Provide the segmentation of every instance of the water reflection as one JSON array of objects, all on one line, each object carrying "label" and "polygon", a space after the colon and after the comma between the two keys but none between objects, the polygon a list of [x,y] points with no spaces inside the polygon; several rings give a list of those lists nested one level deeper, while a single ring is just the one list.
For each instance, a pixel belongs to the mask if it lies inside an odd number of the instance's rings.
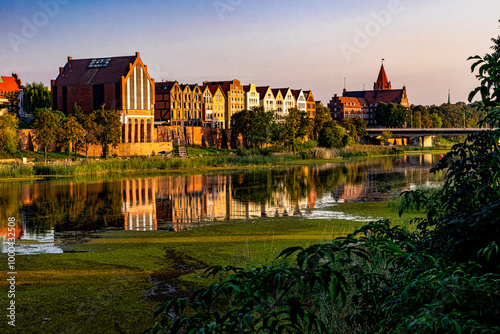
[{"label": "water reflection", "polygon": [[[403,190],[425,185],[439,184],[442,175],[428,174],[429,167],[438,161],[439,156],[430,154],[354,162],[269,169],[261,169],[251,172],[210,175],[197,175],[166,177],[130,178],[112,181],[94,182],[81,182],[62,180],[48,182],[6,183],[0,184],[0,232],[4,241],[7,236],[7,217],[17,217],[16,238],[23,240],[36,240],[51,252],[56,252],[55,240],[64,241],[65,233],[72,231],[93,231],[110,228],[140,231],[156,230],[160,228],[178,231],[192,228],[201,224],[231,219],[264,217],[303,216],[315,218],[338,218],[340,213],[330,208],[338,202],[361,201],[381,201],[396,197]],[[360,217],[343,217],[355,220]],[[25,247],[28,254],[31,247]]]}]

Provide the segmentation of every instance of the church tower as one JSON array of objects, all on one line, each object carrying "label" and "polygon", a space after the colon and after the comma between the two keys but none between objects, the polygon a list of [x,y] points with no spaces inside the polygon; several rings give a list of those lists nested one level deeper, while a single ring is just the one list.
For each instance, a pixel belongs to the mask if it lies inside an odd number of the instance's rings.
[{"label": "church tower", "polygon": [[383,65],[383,60],[382,63],[377,80],[374,84],[374,90],[378,91],[381,90],[391,90],[391,83],[388,79]]}]

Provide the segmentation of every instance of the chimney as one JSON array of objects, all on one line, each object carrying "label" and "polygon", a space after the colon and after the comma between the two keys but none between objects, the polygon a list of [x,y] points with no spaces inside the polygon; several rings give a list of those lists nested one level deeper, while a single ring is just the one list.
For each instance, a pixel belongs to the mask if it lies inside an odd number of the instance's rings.
[{"label": "chimney", "polygon": [[136,58],[140,58],[140,52],[136,52],[135,54]]},{"label": "chimney", "polygon": [[62,74],[64,72],[64,68],[63,67],[59,67],[59,74]]},{"label": "chimney", "polygon": [[72,59],[72,57],[70,56],[68,56],[68,61],[71,61]]}]

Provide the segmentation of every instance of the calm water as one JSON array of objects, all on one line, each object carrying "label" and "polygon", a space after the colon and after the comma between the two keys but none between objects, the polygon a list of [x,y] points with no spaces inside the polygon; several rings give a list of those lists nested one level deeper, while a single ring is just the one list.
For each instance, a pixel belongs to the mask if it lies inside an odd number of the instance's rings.
[{"label": "calm water", "polygon": [[[393,199],[405,190],[421,186],[438,185],[442,176],[428,173],[431,166],[439,160],[439,155],[420,155],[377,159],[358,162],[323,164],[210,175],[160,176],[92,182],[60,180],[38,182],[0,183],[0,232],[4,241],[7,235],[7,217],[17,217],[16,238],[25,240],[16,249],[19,254],[56,253],[63,251],[53,242],[58,239],[84,237],[88,233],[110,228],[140,231],[164,229],[174,231],[189,229],[205,224],[232,219],[289,216],[302,216],[308,218],[345,218],[362,221],[367,219],[343,214],[335,204],[341,202],[364,201],[383,201]],[[2,253],[7,249],[2,241]]]}]

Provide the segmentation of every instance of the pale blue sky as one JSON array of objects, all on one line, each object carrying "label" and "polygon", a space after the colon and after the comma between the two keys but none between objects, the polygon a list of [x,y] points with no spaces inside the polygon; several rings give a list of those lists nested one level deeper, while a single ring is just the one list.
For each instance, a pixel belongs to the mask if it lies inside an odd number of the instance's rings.
[{"label": "pale blue sky", "polygon": [[381,59],[385,57],[385,68],[394,89],[407,85],[410,104],[440,104],[447,101],[447,91],[451,88],[452,102],[464,101],[477,83],[471,72],[467,56],[488,53],[492,37],[499,35],[500,0],[356,0],[352,1],[238,0],[186,0],[182,1],[124,0],[26,0],[10,1],[0,0],[0,75],[18,73],[24,83],[40,81],[47,85],[57,76],[59,67],[64,65],[68,56],[84,58],[131,55],[138,51],[154,80],[177,80],[182,83],[201,83],[205,80],[228,80],[236,78],[245,83],[312,90],[316,99],[326,104],[335,93],[341,94],[345,76],[348,90],[371,89],[379,71]]}]

